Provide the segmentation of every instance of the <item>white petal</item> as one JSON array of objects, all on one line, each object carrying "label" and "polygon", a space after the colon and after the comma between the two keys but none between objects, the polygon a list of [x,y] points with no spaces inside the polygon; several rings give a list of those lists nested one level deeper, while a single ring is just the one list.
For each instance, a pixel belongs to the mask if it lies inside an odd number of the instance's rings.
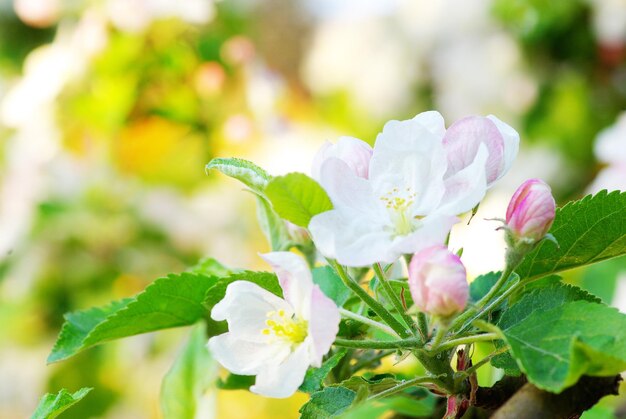
[{"label": "white petal", "polygon": [[498,177],[499,178],[506,174],[512,165],[518,153],[519,149],[520,136],[516,130],[493,115],[489,115],[487,118],[494,122],[504,139],[504,165]]},{"label": "white petal", "polygon": [[278,277],[283,293],[285,300],[289,302],[298,316],[302,316],[303,309],[308,306],[311,296],[313,284],[310,271],[307,264],[302,258],[291,252],[273,252],[262,254],[261,257],[271,264]]},{"label": "white petal", "polygon": [[309,348],[310,353],[311,363],[314,367],[320,367],[323,357],[329,350],[334,341],[339,330],[340,314],[338,309],[335,303],[323,293],[319,287],[315,284],[312,294],[310,302],[309,314],[307,318],[309,320],[308,329],[308,335],[311,339],[311,344]]},{"label": "white petal", "polygon": [[446,192],[437,211],[446,214],[452,214],[457,215],[470,210],[478,204],[483,198],[487,189],[487,176],[485,166],[488,156],[488,152],[485,144],[480,144],[476,157],[472,163],[449,178],[445,180]]},{"label": "white petal", "polygon": [[211,337],[208,342],[208,347],[211,353],[220,364],[233,373],[245,375],[255,375],[262,369],[267,367],[268,363],[278,364],[289,355],[290,351],[289,346],[276,344],[272,345],[249,341],[236,338],[230,333],[226,333],[218,336]]},{"label": "white petal", "polygon": [[387,252],[392,240],[384,230],[384,219],[371,219],[361,214],[352,214],[347,211],[331,210],[313,217],[309,225],[311,235],[318,249],[324,256],[336,259],[342,264],[349,266],[364,266],[379,261],[387,261],[390,257]]},{"label": "white petal", "polygon": [[445,126],[444,118],[439,112],[435,111],[427,111],[419,114],[415,117],[413,119],[421,124],[428,129],[432,133],[440,138],[442,138],[446,131]]},{"label": "white petal", "polygon": [[426,217],[421,220],[422,225],[414,232],[406,236],[397,238],[393,244],[393,252],[399,256],[403,254],[412,254],[425,248],[444,243],[453,225],[459,221],[457,217],[448,215],[438,214],[434,214]]},{"label": "white petal", "polygon": [[247,281],[236,281],[228,285],[225,296],[220,302],[213,307],[211,315],[214,320],[227,320],[229,331],[233,336],[255,342],[267,342],[267,336],[262,335],[261,331],[266,327],[267,313],[273,311],[284,310],[289,314],[293,314],[293,308],[284,300],[255,284]]},{"label": "white petal", "polygon": [[310,364],[308,352],[308,348],[305,341],[279,365],[269,365],[258,373],[255,383],[249,390],[255,393],[268,397],[281,398],[289,397],[295,393],[304,380],[305,373]]},{"label": "white petal", "polygon": [[373,217],[378,208],[371,186],[368,180],[355,175],[345,162],[336,158],[328,158],[321,167],[321,172],[320,183],[328,194],[336,209],[346,209],[355,213],[366,214]]}]

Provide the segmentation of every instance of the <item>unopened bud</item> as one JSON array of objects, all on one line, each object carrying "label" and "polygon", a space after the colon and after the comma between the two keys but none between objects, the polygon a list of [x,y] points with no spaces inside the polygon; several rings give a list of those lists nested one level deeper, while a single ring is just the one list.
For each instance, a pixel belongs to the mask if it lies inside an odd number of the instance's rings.
[{"label": "unopened bud", "polygon": [[443,317],[449,317],[463,310],[468,302],[469,288],[466,277],[466,270],[459,257],[450,251],[445,246],[439,245],[427,248],[414,254],[409,265],[409,286],[412,297],[417,307],[424,312]]},{"label": "unopened bud", "polygon": [[555,215],[556,205],[549,186],[541,180],[537,179],[529,179],[522,184],[517,190],[513,196],[507,209],[506,218],[507,239],[510,245],[514,246],[521,241],[526,244],[533,244],[544,238],[552,225]]}]

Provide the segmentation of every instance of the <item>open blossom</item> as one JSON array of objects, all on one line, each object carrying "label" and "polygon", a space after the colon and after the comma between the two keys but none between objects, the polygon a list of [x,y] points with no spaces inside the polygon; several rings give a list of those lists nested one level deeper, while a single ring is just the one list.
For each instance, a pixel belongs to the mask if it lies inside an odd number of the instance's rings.
[{"label": "open blossom", "polygon": [[350,139],[352,147],[343,139],[335,146],[325,146],[315,159],[313,172],[333,202],[334,209],[313,217],[309,226],[313,239],[321,253],[349,266],[363,266],[378,262],[392,262],[403,254],[409,254],[430,246],[443,243],[452,225],[458,221],[457,215],[471,209],[484,197],[487,187],[505,173],[516,153],[518,136],[512,128],[493,117],[473,117],[457,122],[446,132],[442,116],[437,112],[423,112],[410,120],[388,122],[378,136],[367,167],[364,162],[367,152],[339,152],[339,148],[364,150],[355,139]]},{"label": "open blossom", "polygon": [[417,307],[424,312],[443,317],[448,317],[463,310],[466,306],[469,294],[469,288],[466,278],[466,270],[459,257],[442,245],[428,248],[417,253],[413,256],[409,265],[409,277],[408,282],[411,295]]},{"label": "open blossom", "polygon": [[311,274],[306,264],[301,258],[290,252],[273,252],[261,256],[274,267],[283,291],[284,300],[251,282],[239,280],[228,285],[224,299],[214,306],[211,315],[214,320],[227,320],[229,332],[209,339],[208,345],[214,357],[227,369],[236,374],[256,376],[255,384],[249,388],[252,392],[270,397],[282,398],[291,396],[302,383],[308,366],[320,367],[323,357],[329,350],[337,334],[340,316],[337,306],[312,281]]},{"label": "open blossom", "polygon": [[554,220],[556,205],[549,186],[541,180],[537,179],[529,179],[522,184],[515,192],[507,208],[506,219],[507,230],[512,237],[514,241],[521,239],[529,243],[534,243],[542,239],[550,229]]}]

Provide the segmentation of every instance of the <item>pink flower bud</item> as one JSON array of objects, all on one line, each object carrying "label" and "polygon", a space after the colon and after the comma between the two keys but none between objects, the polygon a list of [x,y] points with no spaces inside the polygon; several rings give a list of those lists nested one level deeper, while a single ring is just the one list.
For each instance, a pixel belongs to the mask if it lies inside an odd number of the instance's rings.
[{"label": "pink flower bud", "polygon": [[417,307],[424,312],[444,317],[448,317],[463,310],[467,304],[469,288],[466,278],[466,270],[459,257],[442,245],[437,245],[415,253],[409,265],[409,286],[412,297]]},{"label": "pink flower bud", "polygon": [[506,223],[509,233],[514,240],[523,239],[528,242],[533,243],[542,239],[549,230],[554,220],[556,205],[549,186],[541,180],[537,179],[529,179],[522,184],[515,192],[508,206],[506,216]]},{"label": "pink flower bud", "polygon": [[319,150],[314,158],[312,168],[312,174],[313,178],[319,181],[323,164],[330,158],[335,158],[344,162],[350,169],[353,173],[359,177],[367,179],[369,175],[369,166],[373,151],[371,147],[363,141],[355,138],[345,136],[340,138],[337,144],[333,144],[329,142],[325,143]]}]

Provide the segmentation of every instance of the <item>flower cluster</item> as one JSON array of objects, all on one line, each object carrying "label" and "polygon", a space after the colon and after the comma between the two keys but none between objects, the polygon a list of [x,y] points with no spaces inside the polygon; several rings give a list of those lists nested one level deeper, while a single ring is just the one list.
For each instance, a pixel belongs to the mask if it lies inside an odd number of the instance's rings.
[{"label": "flower cluster", "polygon": [[[228,285],[224,299],[214,307],[211,314],[214,320],[227,320],[229,332],[211,338],[208,345],[216,359],[233,373],[257,376],[252,392],[273,397],[288,397],[299,388],[309,367],[318,367],[337,339],[341,315],[372,325],[394,336],[406,337],[417,336],[417,326],[425,344],[429,342],[431,330],[415,324],[387,281],[381,263],[391,264],[407,256],[408,288],[415,306],[424,316],[429,315],[441,329],[430,345],[438,345],[452,319],[466,309],[469,293],[466,270],[459,256],[447,249],[446,240],[459,215],[476,207],[488,189],[509,170],[518,151],[519,136],[515,130],[495,117],[470,116],[455,122],[447,130],[439,112],[423,112],[410,120],[387,122],[373,147],[356,138],[342,136],[336,144],[326,143],[313,160],[312,174],[330,198],[333,209],[313,215],[306,231],[292,224],[286,224],[287,230],[299,229],[302,234],[310,236],[316,248],[332,265],[343,282],[388,325],[340,308],[313,283],[311,269],[305,260],[291,252],[275,252],[261,255],[276,271],[283,295],[283,299],[249,281],[236,281]],[[510,248],[517,253],[528,251],[545,236],[554,218],[555,206],[549,187],[542,181],[534,179],[524,183],[514,195],[507,211],[505,228]],[[343,266],[358,268],[372,266],[382,285],[386,301],[402,317],[403,324],[347,274]]]}]

